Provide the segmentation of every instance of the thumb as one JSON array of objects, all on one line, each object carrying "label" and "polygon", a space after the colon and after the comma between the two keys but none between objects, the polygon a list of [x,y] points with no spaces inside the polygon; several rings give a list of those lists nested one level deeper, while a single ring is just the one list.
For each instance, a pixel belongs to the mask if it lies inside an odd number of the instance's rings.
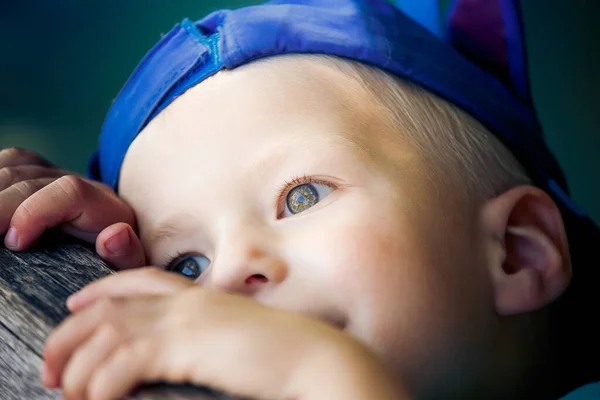
[{"label": "thumb", "polygon": [[144,249],[138,237],[129,224],[118,222],[106,228],[98,234],[96,241],[96,251],[98,255],[116,270],[120,270],[138,268],[146,265],[146,258]]}]

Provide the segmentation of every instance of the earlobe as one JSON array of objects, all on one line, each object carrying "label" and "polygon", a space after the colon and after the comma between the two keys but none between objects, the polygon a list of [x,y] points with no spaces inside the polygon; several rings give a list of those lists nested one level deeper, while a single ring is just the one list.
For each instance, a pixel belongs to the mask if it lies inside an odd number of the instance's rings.
[{"label": "earlobe", "polygon": [[570,282],[571,270],[567,239],[559,209],[550,197],[543,191],[532,186],[520,186],[503,193],[490,201],[483,207],[483,219],[486,236],[498,251],[491,251],[490,267],[494,290],[494,298],[496,310],[499,315],[512,315],[534,311],[547,305],[562,294]]}]

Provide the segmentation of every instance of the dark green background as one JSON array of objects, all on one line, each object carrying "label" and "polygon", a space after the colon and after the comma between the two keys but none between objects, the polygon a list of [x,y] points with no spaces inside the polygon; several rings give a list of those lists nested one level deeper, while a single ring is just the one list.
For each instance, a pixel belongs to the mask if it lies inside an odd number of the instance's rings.
[{"label": "dark green background", "polygon": [[[177,22],[186,16],[196,20],[216,8],[241,6],[260,2],[243,0],[202,1],[198,0],[36,0],[12,1],[0,0],[0,147],[21,146],[37,150],[53,161],[73,170],[83,172],[89,155],[94,150],[98,133],[110,103],[139,60],[154,43]],[[600,221],[600,106],[600,11],[598,0],[523,0],[530,59],[534,97],[550,146],[557,155],[568,176],[574,197],[596,220]]]}]

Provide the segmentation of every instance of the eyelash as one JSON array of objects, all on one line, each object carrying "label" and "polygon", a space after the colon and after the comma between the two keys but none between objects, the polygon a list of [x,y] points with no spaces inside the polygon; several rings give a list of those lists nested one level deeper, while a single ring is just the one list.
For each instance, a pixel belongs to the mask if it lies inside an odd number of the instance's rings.
[{"label": "eyelash", "polygon": [[[277,208],[277,218],[280,218],[285,206],[285,201],[288,194],[294,187],[306,184],[322,184],[330,187],[334,189],[338,189],[338,186],[329,182],[311,176],[303,175],[301,176],[295,176],[291,179],[283,183],[278,189],[275,201]],[[163,263],[164,268],[166,269],[174,262],[183,257],[191,255],[187,252],[177,252],[176,254],[167,254],[167,261]]]},{"label": "eyelash", "polygon": [[168,254],[166,255],[167,259],[167,261],[163,263],[162,264],[164,269],[167,270],[174,262],[183,257],[189,255],[189,253],[185,252],[178,252],[173,255],[174,254]]},{"label": "eyelash", "polygon": [[338,186],[330,182],[320,179],[316,178],[312,176],[303,175],[301,176],[295,176],[291,179],[285,182],[279,187],[277,191],[277,195],[275,201],[277,209],[277,217],[279,220],[285,208],[285,201],[287,196],[291,190],[297,186],[308,184],[321,184],[329,187],[333,189],[338,189]]}]

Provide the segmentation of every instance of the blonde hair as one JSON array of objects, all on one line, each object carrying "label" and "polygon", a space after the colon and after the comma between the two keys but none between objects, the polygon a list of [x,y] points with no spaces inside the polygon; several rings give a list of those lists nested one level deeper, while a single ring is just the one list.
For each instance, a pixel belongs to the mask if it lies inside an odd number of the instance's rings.
[{"label": "blonde hair", "polygon": [[492,198],[513,187],[531,182],[525,170],[508,149],[490,132],[479,122],[461,109],[413,83],[378,68],[340,57],[318,54],[290,54],[260,59],[250,63],[254,65],[273,65],[287,61],[287,65],[302,70],[304,63],[315,63],[338,70],[353,79],[372,96],[386,115],[390,116],[390,126],[420,153],[433,167],[426,172],[433,183],[449,183],[455,188],[460,188],[461,193],[470,201],[476,203]]},{"label": "blonde hair", "polygon": [[432,170],[438,179],[451,179],[463,189],[472,200],[481,201],[491,198],[513,187],[532,183],[524,168],[504,145],[478,121],[456,106],[412,83],[377,68],[331,56],[313,55],[316,62],[326,63],[345,72],[361,83],[364,88],[371,92],[376,100],[389,111],[393,123],[398,129],[433,166]]}]

